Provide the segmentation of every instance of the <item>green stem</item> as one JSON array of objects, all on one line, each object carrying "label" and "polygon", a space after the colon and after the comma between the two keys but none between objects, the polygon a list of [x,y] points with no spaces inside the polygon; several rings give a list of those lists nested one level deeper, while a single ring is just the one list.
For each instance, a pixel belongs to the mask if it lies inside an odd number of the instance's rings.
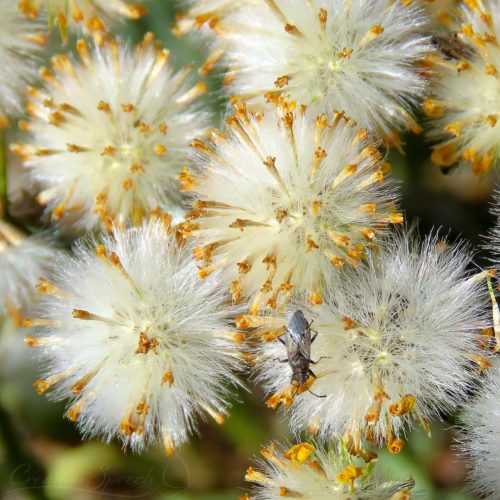
[{"label": "green stem", "polygon": [[21,441],[18,430],[14,426],[10,415],[0,406],[0,435],[5,453],[10,467],[8,484],[4,485],[8,490],[10,486],[12,491],[19,490],[33,498],[42,500],[46,500],[47,498],[44,492],[45,472],[36,459],[26,452],[25,447]]}]

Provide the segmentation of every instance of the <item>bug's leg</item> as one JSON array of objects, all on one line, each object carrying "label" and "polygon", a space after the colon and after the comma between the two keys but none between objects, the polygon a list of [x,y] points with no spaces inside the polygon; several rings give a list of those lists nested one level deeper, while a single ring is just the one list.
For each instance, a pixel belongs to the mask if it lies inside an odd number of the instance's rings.
[{"label": "bug's leg", "polygon": [[283,345],[287,346],[286,345],[285,341],[280,337],[282,337],[288,333],[289,333],[288,329],[286,326],[285,329],[284,333],[280,335],[277,337],[276,337],[278,341],[280,341]]},{"label": "bug's leg", "polygon": [[328,356],[323,356],[318,359],[319,360],[313,361],[312,359],[308,359],[308,363],[309,361],[310,363],[315,365],[316,364],[323,359],[328,359],[332,358]]},{"label": "bug's leg", "polygon": [[314,378],[316,379],[317,377],[314,372],[310,369],[308,369],[308,374]]},{"label": "bug's leg", "polygon": [[318,332],[313,330],[310,330],[315,332],[315,333],[311,340],[311,344],[315,341],[318,335]]},{"label": "bug's leg", "polygon": [[310,330],[316,334],[312,340],[311,342],[315,341],[314,340],[317,336],[318,332],[315,330],[311,328],[312,324],[313,324],[314,320],[311,320],[311,321],[308,326],[309,330]]},{"label": "bug's leg", "polygon": [[[294,389],[295,387],[295,391],[291,393],[292,398],[296,395],[299,389],[299,385],[295,383],[291,382],[293,383],[291,384]],[[296,375],[295,372],[292,376]]]},{"label": "bug's leg", "polygon": [[273,358],[273,361],[277,361],[281,363],[288,363],[289,361],[290,360],[286,359],[283,360],[279,358]]},{"label": "bug's leg", "polygon": [[328,396],[326,395],[319,395],[314,392],[309,389],[311,388],[307,388],[308,392],[309,392],[315,396],[316,397],[321,398],[325,398]]}]

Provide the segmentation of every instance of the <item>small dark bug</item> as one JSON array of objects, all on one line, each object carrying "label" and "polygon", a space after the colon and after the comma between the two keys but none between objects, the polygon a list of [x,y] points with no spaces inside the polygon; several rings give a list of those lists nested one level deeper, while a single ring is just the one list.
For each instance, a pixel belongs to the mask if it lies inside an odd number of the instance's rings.
[{"label": "small dark bug", "polygon": [[431,42],[439,52],[448,59],[453,59],[457,60],[464,59],[470,59],[474,54],[474,50],[462,42],[458,37],[457,33],[450,36],[432,36]]},{"label": "small dark bug", "polygon": [[291,384],[296,387],[296,390],[305,385],[308,391],[318,397],[327,397],[325,396],[320,396],[310,391],[306,384],[310,376],[317,377],[311,369],[309,365],[318,363],[322,358],[315,362],[311,358],[311,345],[317,337],[317,333],[311,337],[311,328],[312,322],[309,323],[301,310],[296,310],[287,326],[283,335],[284,339],[280,337],[278,340],[286,347],[287,355],[287,359],[278,361],[283,363],[288,362],[292,370]]}]

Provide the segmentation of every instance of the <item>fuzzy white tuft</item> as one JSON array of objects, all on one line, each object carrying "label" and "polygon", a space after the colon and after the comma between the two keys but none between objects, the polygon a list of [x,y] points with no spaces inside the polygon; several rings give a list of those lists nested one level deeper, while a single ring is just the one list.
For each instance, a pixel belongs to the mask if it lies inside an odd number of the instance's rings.
[{"label": "fuzzy white tuft", "polygon": [[6,222],[0,221],[0,316],[8,311],[13,312],[26,306],[29,298],[35,290],[35,286],[40,276],[50,274],[57,251],[42,237],[27,236]]},{"label": "fuzzy white tuft", "polygon": [[[197,30],[209,39],[222,28],[227,17],[237,12],[244,5],[250,5],[259,6],[262,0],[241,0],[237,2],[233,0],[185,0],[180,4],[185,6],[186,12],[182,12],[178,15],[175,23],[173,26],[173,31],[175,35],[180,37],[185,35],[193,30]],[[214,45],[220,44],[220,41],[214,41]]]},{"label": "fuzzy white tuft", "polygon": [[311,308],[306,303],[296,303],[289,314],[300,307],[318,335],[312,346],[311,359],[319,363],[309,366],[318,378],[310,377],[307,384],[317,394],[326,398],[318,398],[301,387],[297,395],[291,385],[292,370],[288,363],[279,363],[275,358],[286,358],[286,348],[275,339],[283,331],[283,319],[261,316],[240,318],[240,323],[259,324],[265,342],[259,350],[259,376],[268,392],[275,393],[268,401],[268,406],[277,407],[281,402],[287,408],[293,428],[297,431],[308,427],[326,437],[336,433],[348,433],[355,449],[359,448],[362,436],[378,444],[385,443],[391,452],[396,453],[403,447],[401,438],[405,425],[420,420],[426,430],[430,419],[455,409],[465,400],[471,377],[476,369],[485,368],[490,364],[477,344],[480,329],[488,327],[486,288],[484,280],[466,273],[471,258],[462,248],[448,249],[436,236],[427,238],[421,248],[411,234],[398,236],[383,249],[378,257],[370,258],[365,268],[347,273],[343,280],[331,287],[323,305]]},{"label": "fuzzy white tuft", "polygon": [[186,82],[191,68],[185,68],[176,74],[168,64],[169,52],[156,44],[149,33],[134,50],[112,41],[90,50],[84,40],[78,42],[79,63],[70,54],[53,57],[53,71],[44,70],[45,90],[31,89],[28,107],[32,119],[25,124],[31,143],[14,145],[12,149],[21,154],[33,180],[41,185],[40,201],[46,203],[56,219],[64,217],[74,218],[76,213],[80,224],[89,230],[100,224],[108,227],[113,223],[139,222],[152,209],[172,210],[180,200],[176,178],[186,160],[188,141],[202,132],[208,118],[192,103],[206,88],[201,82],[191,88]]},{"label": "fuzzy white tuft", "polygon": [[425,8],[433,21],[433,32],[442,32],[446,30],[446,26],[453,22],[453,16],[461,0],[420,0],[420,2]]},{"label": "fuzzy white tuft", "polygon": [[37,79],[38,61],[42,46],[46,41],[46,32],[42,22],[31,23],[18,11],[14,0],[0,0],[0,10],[3,14],[0,18],[0,58],[2,66],[0,73],[0,125],[8,124],[7,117],[19,113],[22,108],[22,101],[21,97],[24,87]]},{"label": "fuzzy white tuft", "polygon": [[203,0],[192,4],[192,15],[182,21],[178,29],[181,33],[191,24],[196,28],[204,30],[207,25],[216,33],[211,59],[216,59],[224,53],[224,63],[230,68],[225,79],[230,93],[246,99],[253,103],[262,102],[264,94],[270,100],[281,94],[301,104],[316,105],[319,112],[344,111],[363,126],[387,138],[389,142],[399,141],[396,131],[411,128],[416,131],[421,130],[411,117],[411,106],[417,102],[424,92],[425,83],[418,70],[417,63],[429,50],[429,40],[424,34],[427,19],[422,9],[399,1],[389,2],[385,0],[312,0],[299,2],[295,0],[252,0],[241,2],[237,8],[225,2],[219,2],[213,7]]},{"label": "fuzzy white tuft", "polygon": [[286,301],[292,289],[308,291],[313,302],[320,303],[326,284],[345,266],[357,266],[376,239],[390,224],[402,222],[402,215],[395,211],[396,196],[392,184],[384,179],[387,165],[365,129],[359,129],[352,120],[338,112],[331,122],[323,115],[318,116],[302,108],[293,112],[283,102],[280,108],[270,108],[264,113],[253,114],[243,106],[237,106],[235,114],[228,118],[228,130],[212,136],[210,144],[198,140],[193,144],[199,151],[198,172],[185,171],[180,178],[195,195],[194,208],[181,230],[193,235],[198,245],[195,256],[206,265],[199,270],[202,277],[221,266],[232,285],[233,299],[237,302],[251,296],[253,311],[265,305],[275,308]]},{"label": "fuzzy white tuft", "polygon": [[[441,53],[431,58],[434,63],[435,71],[430,97],[423,102],[424,111],[432,118],[429,138],[439,143],[434,149],[432,158],[435,163],[446,168],[456,164],[469,162],[475,174],[484,174],[496,164],[500,145],[499,135],[500,125],[500,83],[499,79],[500,63],[500,49],[497,42],[500,31],[500,6],[498,2],[485,0],[484,2],[464,2],[459,12],[458,18],[451,22],[443,43],[437,43],[437,47],[444,47]],[[450,42],[453,48],[449,50]]]},{"label": "fuzzy white tuft", "polygon": [[459,448],[464,455],[469,472],[469,487],[481,498],[496,499],[500,488],[500,402],[499,398],[500,390],[500,367],[497,362],[489,373],[488,378],[476,399],[470,404],[466,411],[461,415],[462,429]]},{"label": "fuzzy white tuft", "polygon": [[[36,18],[42,13],[47,14],[51,22],[58,25],[62,35],[66,39],[68,29],[86,34],[100,35],[109,29],[111,23],[118,15],[131,19],[137,19],[147,13],[146,6],[138,5],[142,0],[101,0],[19,0],[19,10],[31,18]],[[12,4],[16,0],[10,0]]]},{"label": "fuzzy white tuft", "polygon": [[298,444],[286,451],[273,443],[260,451],[265,460],[258,463],[259,471],[251,467],[247,470],[246,481],[257,483],[250,498],[257,500],[279,500],[284,497],[299,498],[306,500],[333,500],[381,499],[403,500],[409,498],[409,491],[414,485],[413,478],[406,481],[382,482],[373,471],[374,463],[363,464],[349,455],[345,443],[341,442],[326,448],[305,443]]},{"label": "fuzzy white tuft", "polygon": [[488,236],[488,248],[491,253],[493,266],[497,271],[500,270],[500,191],[497,187],[493,195],[493,200],[491,208],[491,213],[495,218],[495,223],[493,227]]},{"label": "fuzzy white tuft", "polygon": [[106,441],[117,435],[136,452],[161,439],[168,454],[187,439],[188,433],[196,428],[196,417],[207,412],[219,423],[223,422],[228,406],[228,384],[238,382],[232,372],[241,363],[236,343],[243,340],[242,334],[232,332],[227,317],[231,312],[224,304],[224,291],[215,276],[205,281],[198,280],[195,267],[187,251],[177,248],[174,237],[158,222],[154,221],[140,227],[123,232],[116,230],[99,245],[82,243],[77,247],[75,256],[61,261],[54,281],[46,286],[46,298],[41,305],[42,317],[32,322],[46,327],[40,336],[30,338],[29,344],[37,348],[39,356],[44,361],[46,378],[34,383],[39,394],[51,389],[51,397],[56,400],[70,399],[71,405],[66,415],[78,424],[85,436],[103,436]]}]

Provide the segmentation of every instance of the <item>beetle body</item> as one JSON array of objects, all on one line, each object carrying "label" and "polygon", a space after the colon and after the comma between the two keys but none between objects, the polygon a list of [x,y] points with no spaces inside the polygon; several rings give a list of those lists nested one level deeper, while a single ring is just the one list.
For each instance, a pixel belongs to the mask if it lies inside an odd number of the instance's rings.
[{"label": "beetle body", "polygon": [[447,59],[459,60],[472,58],[474,54],[474,50],[462,42],[458,37],[456,32],[453,36],[440,36],[436,35],[431,38],[431,42],[440,53]]},{"label": "beetle body", "polygon": [[297,310],[293,315],[287,326],[285,344],[289,364],[292,370],[292,374],[291,383],[299,387],[305,384],[311,374],[310,366],[311,362],[311,346],[312,342],[310,325],[301,310]]}]

